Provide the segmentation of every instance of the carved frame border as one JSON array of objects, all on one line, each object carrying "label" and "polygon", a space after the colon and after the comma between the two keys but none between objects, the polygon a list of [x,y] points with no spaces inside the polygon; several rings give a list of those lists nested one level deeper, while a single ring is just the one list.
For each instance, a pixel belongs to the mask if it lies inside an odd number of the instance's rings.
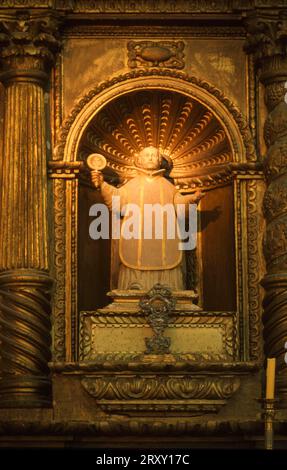
[{"label": "carved frame border", "polygon": [[[222,342],[225,350],[225,354],[208,354],[188,353],[173,354],[184,360],[191,361],[189,360],[228,361],[238,360],[238,350],[239,346],[238,341],[236,312],[199,312],[191,316],[186,317],[183,315],[172,315],[171,321],[169,327],[176,328],[191,328],[195,327],[210,328],[222,328]],[[79,361],[97,361],[101,362],[109,356],[114,360],[120,360],[127,361],[143,355],[138,351],[108,354],[99,351],[95,356],[91,350],[92,329],[93,325],[97,325],[101,328],[125,328],[134,327],[138,328],[149,327],[145,319],[141,314],[123,315],[103,315],[96,311],[80,311],[80,330]]]}]

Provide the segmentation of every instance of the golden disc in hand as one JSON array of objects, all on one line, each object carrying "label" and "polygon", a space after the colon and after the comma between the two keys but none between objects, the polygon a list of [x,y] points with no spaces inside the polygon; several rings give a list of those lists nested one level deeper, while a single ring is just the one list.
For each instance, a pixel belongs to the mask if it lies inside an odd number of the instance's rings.
[{"label": "golden disc in hand", "polygon": [[103,155],[95,153],[90,155],[89,156],[87,159],[87,165],[91,170],[95,170],[100,171],[104,169],[106,167],[107,163],[106,159]]}]

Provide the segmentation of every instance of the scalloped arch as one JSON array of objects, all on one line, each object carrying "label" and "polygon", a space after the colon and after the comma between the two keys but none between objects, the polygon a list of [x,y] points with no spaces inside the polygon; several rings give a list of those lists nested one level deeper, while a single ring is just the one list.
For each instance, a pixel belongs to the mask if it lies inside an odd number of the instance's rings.
[{"label": "scalloped arch", "polygon": [[97,113],[114,100],[122,96],[136,91],[153,90],[160,90],[168,92],[175,92],[195,100],[211,112],[220,123],[225,132],[233,154],[233,161],[241,162],[248,161],[256,161],[255,149],[251,133],[245,117],[235,105],[217,88],[211,84],[194,76],[190,76],[184,73],[176,71],[150,69],[152,70],[136,70],[113,78],[100,84],[81,97],[63,124],[60,133],[54,153],[54,159],[69,162],[77,161],[80,144],[84,133]]}]

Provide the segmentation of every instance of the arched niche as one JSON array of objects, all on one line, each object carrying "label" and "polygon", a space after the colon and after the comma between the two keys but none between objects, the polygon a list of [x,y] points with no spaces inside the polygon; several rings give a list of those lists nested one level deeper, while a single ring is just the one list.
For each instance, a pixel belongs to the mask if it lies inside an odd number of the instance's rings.
[{"label": "arched niche", "polygon": [[[165,158],[169,169],[168,176],[181,190],[186,191],[191,188],[201,188],[208,190],[199,210],[199,229],[197,257],[194,252],[186,252],[186,288],[196,288],[200,293],[200,298],[205,308],[234,309],[234,283],[235,279],[234,238],[232,219],[233,205],[232,185],[226,174],[228,165],[234,160],[234,153],[230,139],[223,125],[210,109],[192,97],[173,90],[155,88],[132,91],[110,101],[95,114],[82,134],[78,149],[78,158],[84,162],[90,153],[102,153],[107,160],[105,179],[116,185],[123,184],[133,176],[134,155],[145,147],[151,145],[158,147]],[[86,243],[79,243],[79,303],[84,308],[94,308],[93,287],[87,294],[87,286],[91,277],[95,286],[97,279],[103,279],[103,273],[108,276],[106,265],[110,263],[110,280],[100,287],[105,292],[117,286],[119,262],[117,251],[117,242],[113,241],[111,245],[105,240],[94,241],[90,240]],[[82,172],[79,181],[79,240],[84,240],[88,230],[89,219],[87,215],[93,202],[101,202],[101,196],[92,187],[86,174]],[[211,292],[219,266],[221,280],[217,287],[217,294]],[[98,260],[98,272],[94,262],[94,268],[91,259]],[[86,279],[86,269],[90,262],[89,277]],[[213,282],[209,280],[211,271],[214,277]]]},{"label": "arched niche", "polygon": [[[104,154],[108,161],[106,176],[111,182],[120,184],[130,177],[128,166],[132,163],[133,154],[143,146],[151,144],[158,145],[165,156],[173,161],[171,176],[178,187],[184,190],[201,186],[207,193],[201,204],[200,212],[200,264],[202,306],[204,310],[217,311],[236,311],[238,295],[236,291],[237,261],[235,251],[237,240],[233,177],[237,167],[256,160],[253,144],[249,129],[244,118],[237,108],[214,86],[184,74],[165,70],[160,73],[156,71],[137,71],[115,78],[96,87],[81,98],[64,124],[54,157],[68,166],[82,162],[82,169],[88,153],[96,152]],[[101,200],[99,192],[94,190],[83,170],[78,180],[77,235],[77,280],[74,284],[78,294],[78,311],[93,310],[106,304],[109,300],[105,295],[112,282],[110,247],[109,240],[89,241],[88,230],[90,220],[88,214],[90,205]]]},{"label": "arched niche", "polygon": [[147,90],[159,90],[181,94],[195,100],[212,112],[223,128],[230,142],[234,156],[234,161],[243,162],[247,160],[251,161],[256,159],[250,131],[244,117],[240,112],[220,90],[209,83],[183,73],[165,70],[161,73],[157,70],[137,71],[114,78],[101,84],[79,99],[76,105],[65,122],[56,150],[56,158],[69,162],[77,161],[79,157],[79,148],[83,135],[96,115],[112,101],[132,92]]}]

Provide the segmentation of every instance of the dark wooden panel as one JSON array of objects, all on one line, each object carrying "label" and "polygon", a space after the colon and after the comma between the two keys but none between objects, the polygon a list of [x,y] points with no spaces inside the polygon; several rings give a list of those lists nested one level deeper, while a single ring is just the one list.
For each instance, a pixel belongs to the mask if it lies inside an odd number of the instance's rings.
[{"label": "dark wooden panel", "polygon": [[201,221],[202,239],[203,275],[203,307],[207,310],[236,310],[236,304],[235,246],[234,233],[234,215],[233,188],[231,185],[207,192],[201,203],[200,217]]},{"label": "dark wooden panel", "polygon": [[94,203],[103,202],[99,191],[96,191],[86,186],[79,185],[79,210],[78,219],[79,223],[78,230],[78,298],[79,310],[84,310],[86,309],[93,310],[108,304],[109,300],[106,294],[110,289],[110,241],[102,239],[96,240],[92,240],[89,235],[89,226],[94,217],[89,216],[89,212],[90,208]]}]

